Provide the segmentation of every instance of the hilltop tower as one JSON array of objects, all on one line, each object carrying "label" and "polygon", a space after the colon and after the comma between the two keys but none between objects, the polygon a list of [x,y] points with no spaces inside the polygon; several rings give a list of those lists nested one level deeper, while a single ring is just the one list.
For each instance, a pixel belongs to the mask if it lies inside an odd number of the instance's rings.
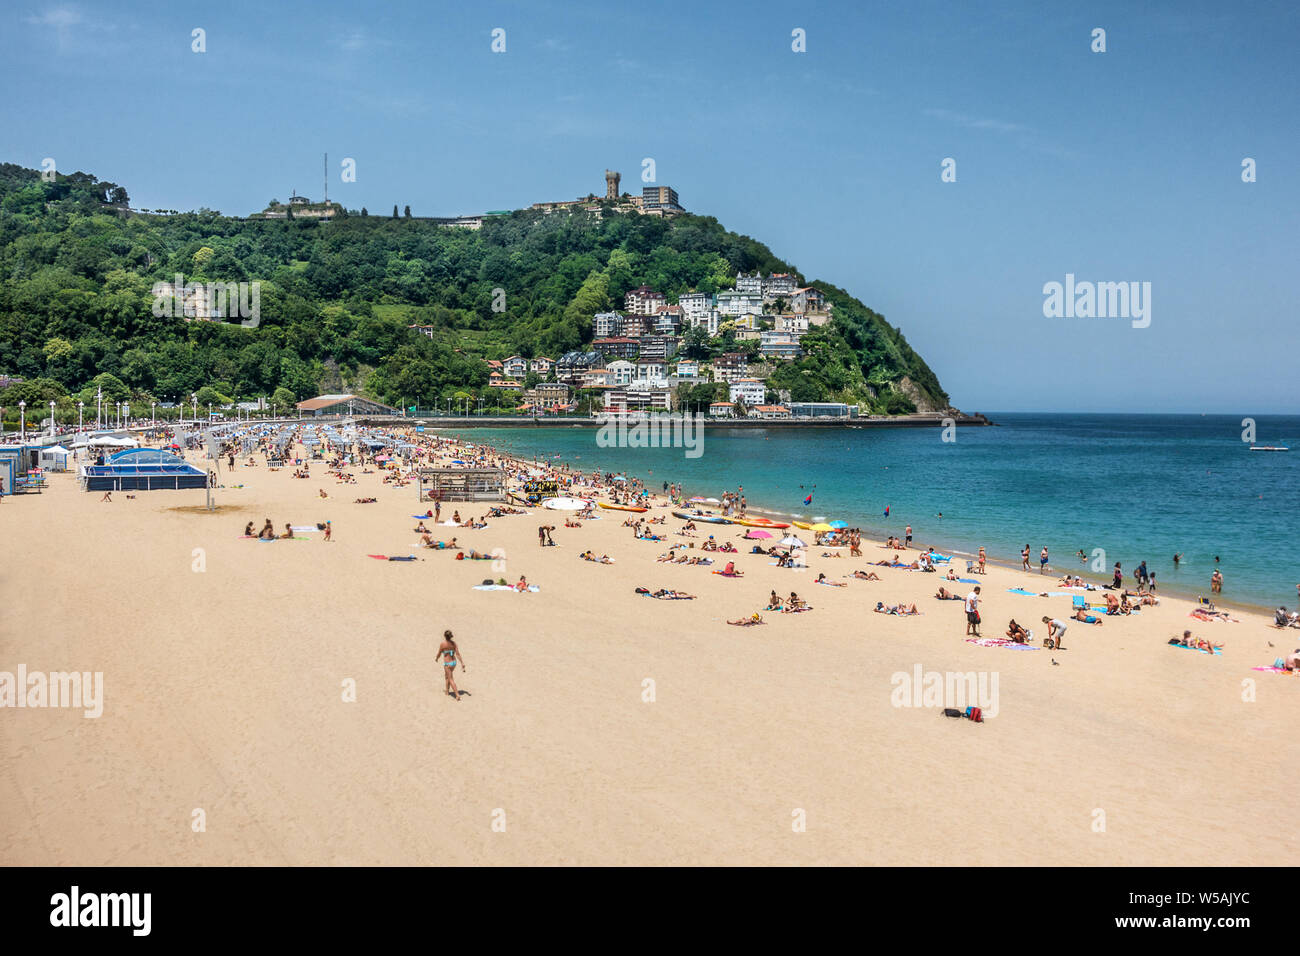
[{"label": "hilltop tower", "polygon": [[619,188],[621,177],[620,173],[606,169],[605,176],[607,186],[606,195],[606,199],[619,199]]}]

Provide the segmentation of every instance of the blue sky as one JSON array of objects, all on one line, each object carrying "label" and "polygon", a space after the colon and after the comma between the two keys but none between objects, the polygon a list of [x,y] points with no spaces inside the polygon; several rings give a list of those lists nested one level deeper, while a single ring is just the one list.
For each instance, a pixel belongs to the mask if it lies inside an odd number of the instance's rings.
[{"label": "blue sky", "polygon": [[[930,363],[958,406],[970,410],[1298,412],[1300,160],[1300,7],[1287,3],[619,3],[552,2],[460,3],[32,3],[8,0],[0,40],[0,159],[37,168],[44,156],[127,186],[134,205],[245,214],[296,191],[319,198],[324,151],[331,156],[330,198],[375,212],[408,203],[416,214],[438,215],[510,208],[602,190],[605,167],[622,171],[624,188],[639,189],[642,158],[655,159],[658,183],[675,186],[685,206],[763,241],[807,275],[840,284],[889,318]],[[1042,286],[1069,273],[1081,280],[1151,282],[1151,325],[1137,330],[1125,319],[1045,319]],[[342,158],[357,160],[357,183],[339,182]],[[191,53],[191,30],[206,30],[207,53]],[[492,54],[490,31],[506,29],[506,53]],[[955,159],[957,182],[940,182],[940,163]],[[1244,157],[1257,161],[1257,182],[1240,180]],[[1106,53],[1091,52],[1091,32],[1106,29]],[[806,53],[791,51],[794,28],[806,30]]]}]

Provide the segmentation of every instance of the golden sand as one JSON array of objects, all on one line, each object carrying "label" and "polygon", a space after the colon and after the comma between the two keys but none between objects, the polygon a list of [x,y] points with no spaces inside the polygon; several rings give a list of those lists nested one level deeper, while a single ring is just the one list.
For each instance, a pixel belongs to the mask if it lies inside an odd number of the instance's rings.
[{"label": "golden sand", "polygon": [[[818,571],[835,579],[892,553],[866,543],[862,559],[826,559],[813,547],[807,572],[776,568],[764,556],[732,555],[746,577],[730,581],[705,568],[656,563],[667,544],[636,540],[616,511],[568,530],[559,511],[492,519],[487,530],[437,529],[480,551],[505,550],[505,570],[416,547],[417,488],[386,488],[377,473],[340,486],[316,463],[309,481],[240,465],[207,514],[202,491],[153,491],[103,504],[68,476],[53,476],[49,491],[0,503],[0,670],[103,671],[104,714],[95,720],[69,709],[0,709],[0,860],[8,864],[1150,864],[1195,865],[1293,864],[1300,853],[1294,822],[1300,677],[1256,671],[1300,642],[1257,614],[1237,613],[1241,623],[1201,624],[1178,599],[1096,627],[1071,621],[1064,651],[991,649],[965,643],[962,604],[932,598],[943,576],[876,567],[884,581],[815,586]],[[891,703],[893,675],[923,671],[997,673],[998,714],[981,725]],[[1071,600],[1011,595],[1013,585],[1049,591],[1056,580],[993,567],[982,581],[984,636],[1000,636],[1011,616],[1043,635],[1042,614],[1065,617]],[[335,541],[242,541],[243,525],[267,517],[277,526],[333,521]],[[460,703],[445,695],[435,652],[444,628],[454,629],[468,665]],[[763,612],[767,625],[740,629],[724,622],[764,608],[770,590],[799,592],[816,610],[792,615]],[[1221,658],[1166,645],[1185,628],[1226,645]],[[520,577],[541,587],[533,594],[473,591],[483,577]],[[870,614],[877,600],[918,602],[919,618]],[[634,593],[636,586],[687,590],[697,601],[658,601]],[[556,524],[554,549],[537,546],[538,524]],[[613,566],[579,560],[586,548],[615,557]],[[461,503],[444,509],[479,516],[487,506]],[[369,559],[377,554],[420,556],[410,564]],[[743,529],[722,526],[708,531],[733,541]]]}]

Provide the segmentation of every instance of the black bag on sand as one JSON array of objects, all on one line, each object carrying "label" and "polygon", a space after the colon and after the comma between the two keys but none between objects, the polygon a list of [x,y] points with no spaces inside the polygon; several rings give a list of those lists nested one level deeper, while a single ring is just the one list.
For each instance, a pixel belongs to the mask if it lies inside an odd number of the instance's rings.
[{"label": "black bag on sand", "polygon": [[965,716],[964,712],[958,709],[952,708],[945,708],[943,711],[943,716],[954,718],[961,718]]}]

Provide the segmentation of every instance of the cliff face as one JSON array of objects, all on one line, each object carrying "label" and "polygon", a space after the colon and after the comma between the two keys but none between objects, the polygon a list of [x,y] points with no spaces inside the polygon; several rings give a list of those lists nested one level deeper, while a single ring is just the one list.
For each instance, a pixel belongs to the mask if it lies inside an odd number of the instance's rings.
[{"label": "cliff face", "polygon": [[[948,400],[935,375],[895,328],[845,290],[804,277],[760,242],[728,231],[713,218],[686,214],[664,219],[606,209],[526,210],[483,218],[480,229],[450,228],[437,222],[351,210],[326,222],[306,218],[235,219],[212,212],[124,214],[125,189],[81,172],[45,183],[37,172],[6,163],[0,173],[0,372],[44,381],[43,389],[71,395],[104,374],[128,394],[172,399],[208,384],[227,397],[255,397],[284,389],[299,397],[315,394],[325,377],[358,383],[389,403],[421,404],[488,395],[486,361],[514,355],[552,357],[590,345],[594,314],[623,308],[626,293],[645,284],[671,302],[692,290],[713,294],[733,288],[737,274],[788,274],[822,291],[833,318],[803,336],[803,358],[776,364],[769,385],[790,391],[794,401],[853,401],[878,414],[944,408]],[[154,309],[154,283],[174,283],[177,274],[187,283],[258,283],[261,301],[259,322],[187,321]],[[756,348],[730,331],[714,339],[687,336],[683,347],[696,359]]]}]

